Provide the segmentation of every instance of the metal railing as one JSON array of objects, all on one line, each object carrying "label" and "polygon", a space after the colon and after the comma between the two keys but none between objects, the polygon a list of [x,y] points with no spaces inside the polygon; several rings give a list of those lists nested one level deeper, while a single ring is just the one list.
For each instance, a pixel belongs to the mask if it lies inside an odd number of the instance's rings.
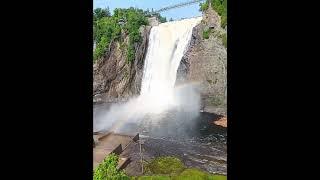
[{"label": "metal railing", "polygon": [[173,9],[178,8],[189,5],[203,1],[206,1],[204,0],[192,0],[194,1],[190,1],[177,4],[165,7],[155,11],[155,13],[157,13]]}]

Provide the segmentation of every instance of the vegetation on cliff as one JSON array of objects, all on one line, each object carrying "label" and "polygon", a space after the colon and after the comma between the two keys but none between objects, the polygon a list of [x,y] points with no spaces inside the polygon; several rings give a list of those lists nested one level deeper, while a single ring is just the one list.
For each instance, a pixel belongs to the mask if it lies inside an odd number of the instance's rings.
[{"label": "vegetation on cliff", "polygon": [[200,3],[200,11],[206,11],[208,9],[209,5],[209,1],[211,2],[211,7],[218,13],[221,18],[221,27],[224,28],[227,24],[227,0],[206,0],[204,3]]},{"label": "vegetation on cliff", "polygon": [[204,39],[209,39],[210,33],[211,30],[209,29],[205,30],[204,30],[202,35]]},{"label": "vegetation on cliff", "polygon": [[221,27],[224,28],[227,24],[227,0],[211,0],[211,5],[214,10],[221,16]]},{"label": "vegetation on cliff", "polygon": [[208,0],[206,2],[202,3],[200,3],[200,11],[202,11],[202,12],[207,10],[209,6],[209,4]]},{"label": "vegetation on cliff", "polygon": [[153,17],[151,16],[157,17],[157,18],[161,24],[162,23],[167,22],[166,17],[161,16],[161,14],[159,13],[154,12],[153,10],[153,8],[150,12],[148,8],[145,12],[144,10],[145,15],[148,17]]},{"label": "vegetation on cliff", "polygon": [[93,37],[96,47],[94,51],[93,56],[94,61],[96,61],[103,56],[106,52],[108,48],[111,41],[117,41],[123,43],[124,41],[121,35],[124,34],[129,36],[129,43],[124,45],[126,46],[127,62],[132,62],[135,57],[135,43],[140,42],[142,38],[140,34],[139,29],[142,25],[148,25],[147,17],[155,16],[162,22],[166,22],[166,18],[161,16],[159,13],[153,13],[148,10],[144,11],[141,9],[131,7],[127,9],[119,8],[115,9],[112,16],[108,8],[104,9],[98,8],[94,10],[93,19]]},{"label": "vegetation on cliff", "polygon": [[141,38],[139,30],[140,26],[148,24],[147,18],[143,10],[139,9],[132,8],[126,9],[116,8],[112,16],[110,16],[108,9],[102,10],[107,12],[101,14],[101,10],[94,10],[94,21],[93,25],[94,37],[93,37],[96,44],[96,48],[94,52],[94,61],[102,57],[106,52],[109,45],[112,41],[118,41],[123,42],[124,39],[121,39],[121,33],[129,35],[129,43],[126,48],[127,48],[127,59],[130,63],[134,58],[134,54],[135,48],[133,43],[138,42],[142,39]]}]

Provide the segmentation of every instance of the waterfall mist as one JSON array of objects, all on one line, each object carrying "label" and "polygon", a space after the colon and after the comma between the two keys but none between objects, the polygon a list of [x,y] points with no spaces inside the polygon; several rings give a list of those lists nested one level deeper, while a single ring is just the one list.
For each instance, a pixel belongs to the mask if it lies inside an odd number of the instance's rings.
[{"label": "waterfall mist", "polygon": [[124,103],[114,104],[106,109],[102,109],[99,113],[95,113],[94,118],[94,131],[112,131],[124,133],[147,132],[152,135],[156,136],[169,135],[173,136],[178,135],[180,136],[185,133],[187,127],[192,127],[193,120],[199,115],[200,101],[200,95],[197,83],[191,83],[175,86],[177,71],[181,60],[190,42],[193,27],[200,22],[202,18],[198,17],[179,21],[168,22],[152,27],[149,38],[148,50],[146,55],[143,73],[141,92],[139,96],[135,97]]}]

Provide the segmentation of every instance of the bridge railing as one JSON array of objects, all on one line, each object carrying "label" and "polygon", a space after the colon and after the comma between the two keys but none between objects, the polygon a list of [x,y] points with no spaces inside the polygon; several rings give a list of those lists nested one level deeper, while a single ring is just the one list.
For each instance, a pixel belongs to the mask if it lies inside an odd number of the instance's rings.
[{"label": "bridge railing", "polygon": [[190,1],[177,4],[165,7],[155,11],[154,13],[157,13],[165,11],[172,9],[178,8],[189,5],[203,1],[206,1],[204,0],[192,0],[194,1]]}]

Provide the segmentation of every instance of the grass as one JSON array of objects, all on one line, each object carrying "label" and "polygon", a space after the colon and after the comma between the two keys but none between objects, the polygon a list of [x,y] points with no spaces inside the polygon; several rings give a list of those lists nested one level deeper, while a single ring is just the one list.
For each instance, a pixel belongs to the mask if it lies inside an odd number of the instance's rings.
[{"label": "grass", "polygon": [[136,177],[131,177],[131,179],[136,180],[226,180],[228,176],[220,175],[216,175],[210,174],[201,170],[193,168],[186,168],[182,162],[178,158],[172,157],[160,157],[155,159],[146,165],[146,174],[148,175]]},{"label": "grass", "polygon": [[170,177],[168,176],[160,176],[157,175],[153,176],[143,176],[130,178],[133,180],[170,180]]},{"label": "grass", "polygon": [[146,173],[149,174],[170,174],[170,175],[174,174],[178,174],[182,172],[185,168],[184,164],[177,158],[173,157],[160,157],[155,159],[148,164],[146,166]]},{"label": "grass", "polygon": [[186,169],[181,173],[177,175],[155,175],[135,177],[131,178],[133,180],[227,180],[227,176],[221,175],[215,175],[207,173],[197,169],[191,168],[190,169]]},{"label": "grass", "polygon": [[183,179],[190,180],[226,180],[227,178],[226,176],[220,175],[213,175],[202,171],[197,169],[191,168],[192,169],[187,169],[183,171],[180,175],[171,177],[174,180],[185,180]]}]

